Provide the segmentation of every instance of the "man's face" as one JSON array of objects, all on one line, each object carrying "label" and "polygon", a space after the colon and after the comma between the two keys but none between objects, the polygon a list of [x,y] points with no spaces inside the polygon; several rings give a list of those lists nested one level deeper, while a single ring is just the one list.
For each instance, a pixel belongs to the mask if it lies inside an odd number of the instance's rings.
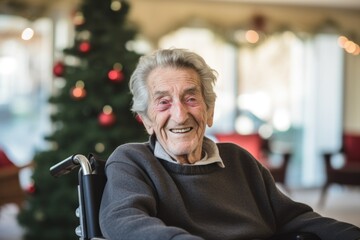
[{"label": "man's face", "polygon": [[207,109],[201,89],[200,80],[198,74],[192,68],[186,68],[178,69],[170,67],[164,68],[157,68],[152,71],[148,77],[147,82],[149,93],[148,118],[143,117],[144,124],[149,134],[155,133],[157,139],[170,156],[181,163],[193,163],[201,159],[203,138],[205,131],[206,125],[211,126],[213,119],[213,109]]}]

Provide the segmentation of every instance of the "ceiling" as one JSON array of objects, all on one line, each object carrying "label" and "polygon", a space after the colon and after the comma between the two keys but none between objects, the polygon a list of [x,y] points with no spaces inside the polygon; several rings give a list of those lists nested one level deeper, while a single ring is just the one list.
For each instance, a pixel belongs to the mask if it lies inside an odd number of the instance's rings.
[{"label": "ceiling", "polygon": [[254,3],[264,4],[275,5],[294,5],[308,7],[317,7],[334,8],[351,9],[355,9],[360,10],[360,1],[358,0],[315,0],[317,1],[311,0],[223,0],[221,1],[228,2],[233,2]]},{"label": "ceiling", "polygon": [[35,20],[45,16],[49,16],[54,10],[61,9],[71,9],[78,4],[80,0],[59,0],[55,1],[49,0],[0,0],[0,14],[9,15],[21,16],[30,20]]},{"label": "ceiling", "polygon": [[[151,42],[156,43],[161,36],[170,32],[179,25],[183,25],[192,20],[196,22],[197,18],[201,19],[221,30],[228,30],[228,28],[236,28],[238,24],[245,23],[248,19],[252,19],[252,15],[258,11],[262,12],[266,8],[266,17],[271,20],[268,25],[269,30],[275,28],[284,23],[292,27],[293,31],[312,31],[314,25],[322,24],[327,17],[333,18],[341,27],[343,32],[356,32],[360,40],[360,31],[359,27],[360,19],[360,0],[127,0],[132,4],[132,9],[129,15],[129,20],[137,25],[145,37]],[[45,17],[57,18],[57,16],[65,16],[73,12],[82,0],[0,0],[0,33],[3,38],[16,36],[26,27],[28,23]],[[18,16],[22,18],[13,18],[8,16]]]},{"label": "ceiling", "polygon": [[[24,17],[30,20],[34,20],[41,17],[49,15],[49,13],[52,13],[57,10],[66,8],[73,9],[74,6],[78,4],[81,0],[59,0],[55,1],[49,0],[0,0],[0,14],[15,15]],[[252,4],[281,5],[294,6],[315,7],[334,8],[345,9],[360,10],[360,0],[288,0],[131,0],[129,1],[140,2],[148,1],[157,2],[167,2],[186,1],[209,2],[225,2]]]}]

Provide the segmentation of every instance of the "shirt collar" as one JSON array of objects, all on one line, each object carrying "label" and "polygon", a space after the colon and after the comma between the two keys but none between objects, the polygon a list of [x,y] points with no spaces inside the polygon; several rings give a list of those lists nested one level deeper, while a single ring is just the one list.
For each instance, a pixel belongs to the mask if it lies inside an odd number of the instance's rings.
[{"label": "shirt collar", "polygon": [[[218,148],[215,142],[210,139],[206,137],[204,137],[203,145],[204,157],[200,160],[194,163],[193,165],[206,165],[214,163],[217,163],[220,167],[224,168],[225,166],[220,156]],[[163,159],[170,162],[180,164],[169,156],[159,142],[156,140],[155,144],[154,153],[155,157]]]}]

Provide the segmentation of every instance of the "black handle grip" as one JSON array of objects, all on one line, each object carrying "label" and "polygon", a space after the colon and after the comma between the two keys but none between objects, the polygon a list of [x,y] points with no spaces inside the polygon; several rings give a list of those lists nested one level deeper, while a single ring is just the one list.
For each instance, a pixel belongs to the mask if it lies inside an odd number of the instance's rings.
[{"label": "black handle grip", "polygon": [[76,168],[79,167],[79,163],[76,161],[74,161],[74,156],[76,156],[77,155],[73,155],[69,157],[58,163],[54,165],[50,168],[50,174],[55,177],[58,177],[69,173]]}]

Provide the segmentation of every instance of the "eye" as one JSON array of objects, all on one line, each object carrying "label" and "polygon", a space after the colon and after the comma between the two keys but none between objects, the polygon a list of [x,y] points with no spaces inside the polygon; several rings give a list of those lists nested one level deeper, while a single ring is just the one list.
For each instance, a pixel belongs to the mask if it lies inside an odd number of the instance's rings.
[{"label": "eye", "polygon": [[158,103],[160,105],[170,104],[169,103],[169,101],[165,99],[161,99]]},{"label": "eye", "polygon": [[163,111],[169,108],[171,104],[170,100],[163,98],[162,98],[158,100],[156,106],[156,107],[158,111]]},{"label": "eye", "polygon": [[186,99],[186,103],[190,106],[197,106],[198,104],[198,98],[194,97],[196,96],[191,96],[187,98]]}]

